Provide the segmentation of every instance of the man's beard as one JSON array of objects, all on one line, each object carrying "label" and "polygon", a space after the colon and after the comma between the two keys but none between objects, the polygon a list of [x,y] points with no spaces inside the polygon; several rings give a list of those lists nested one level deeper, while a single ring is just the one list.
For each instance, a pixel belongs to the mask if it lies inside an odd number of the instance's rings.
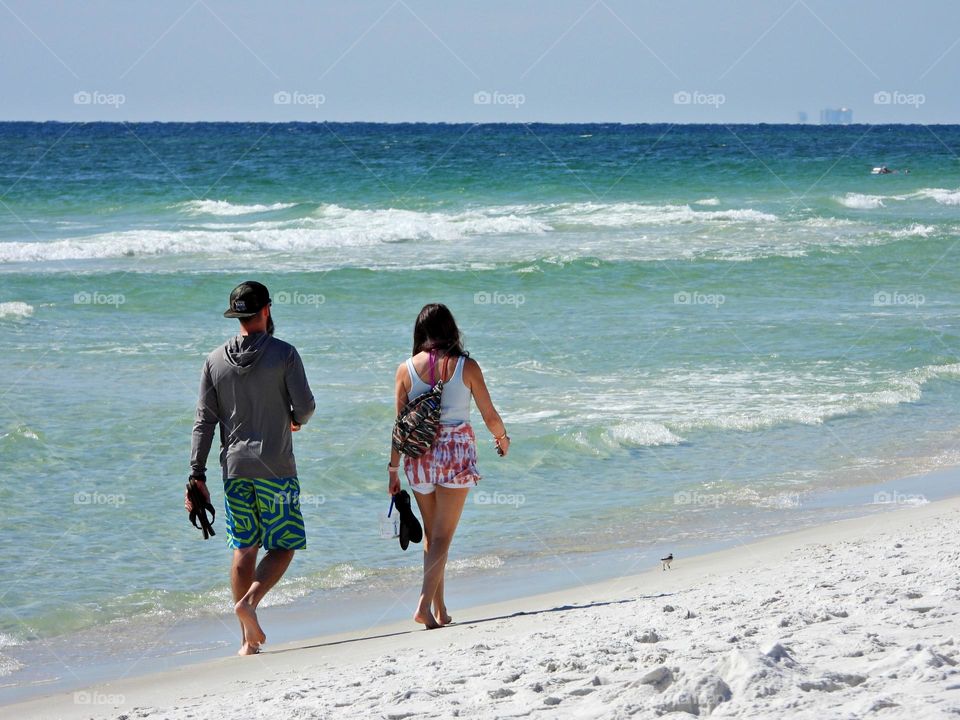
[{"label": "man's beard", "polygon": [[274,327],[274,322],[271,314],[268,319],[266,331],[270,336],[274,336],[275,325]]}]

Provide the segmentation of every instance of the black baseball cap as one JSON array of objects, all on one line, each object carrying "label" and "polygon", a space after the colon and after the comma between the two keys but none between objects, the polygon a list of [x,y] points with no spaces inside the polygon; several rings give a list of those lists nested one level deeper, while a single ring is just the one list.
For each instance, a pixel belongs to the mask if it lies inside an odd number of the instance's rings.
[{"label": "black baseball cap", "polygon": [[272,302],[267,288],[261,283],[254,281],[245,281],[232,290],[230,295],[229,308],[223,315],[227,318],[249,318],[255,315]]}]

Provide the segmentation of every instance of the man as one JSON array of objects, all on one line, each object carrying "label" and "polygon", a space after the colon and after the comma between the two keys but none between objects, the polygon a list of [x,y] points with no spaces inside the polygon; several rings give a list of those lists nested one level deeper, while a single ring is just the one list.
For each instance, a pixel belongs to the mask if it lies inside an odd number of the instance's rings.
[{"label": "man", "polygon": [[[241,333],[210,354],[204,363],[192,439],[191,475],[209,502],[205,476],[206,462],[218,423],[221,442],[220,463],[223,471],[228,546],[234,549],[231,579],[235,609],[242,631],[241,655],[256,654],[266,638],[256,616],[257,605],[283,575],[292,560],[295,550],[307,547],[299,498],[300,492],[291,436],[314,414],[315,404],[300,357],[294,346],[273,337],[270,296],[266,286],[250,280],[237,286],[230,295],[230,306],[223,317],[239,319]],[[266,553],[257,566],[258,548],[262,546]],[[188,498],[184,502],[189,513],[193,508]]]}]

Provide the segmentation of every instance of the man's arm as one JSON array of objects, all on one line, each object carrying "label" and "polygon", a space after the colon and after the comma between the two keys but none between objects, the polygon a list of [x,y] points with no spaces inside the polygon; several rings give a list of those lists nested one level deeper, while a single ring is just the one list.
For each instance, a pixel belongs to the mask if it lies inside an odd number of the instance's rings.
[{"label": "man's arm", "polygon": [[201,477],[205,476],[207,458],[211,447],[216,427],[219,421],[217,395],[210,374],[209,364],[205,361],[202,373],[195,420],[192,433],[191,466],[191,474]]},{"label": "man's arm", "polygon": [[292,409],[292,422],[298,426],[306,424],[314,413],[316,407],[315,400],[308,383],[302,361],[296,349],[292,349],[286,370],[285,382]]}]

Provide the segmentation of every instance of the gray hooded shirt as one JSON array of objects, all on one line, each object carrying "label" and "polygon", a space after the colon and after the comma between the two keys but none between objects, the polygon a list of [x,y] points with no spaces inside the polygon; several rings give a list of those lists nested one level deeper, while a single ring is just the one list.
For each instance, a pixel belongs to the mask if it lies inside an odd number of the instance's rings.
[{"label": "gray hooded shirt", "polygon": [[224,479],[240,477],[261,478],[283,478],[297,475],[290,423],[306,424],[315,411],[315,402],[308,383],[301,358],[293,346],[266,333],[238,335],[210,354],[204,363],[192,440],[191,465],[193,473],[204,473],[216,426],[220,426],[221,447],[220,460]]}]

